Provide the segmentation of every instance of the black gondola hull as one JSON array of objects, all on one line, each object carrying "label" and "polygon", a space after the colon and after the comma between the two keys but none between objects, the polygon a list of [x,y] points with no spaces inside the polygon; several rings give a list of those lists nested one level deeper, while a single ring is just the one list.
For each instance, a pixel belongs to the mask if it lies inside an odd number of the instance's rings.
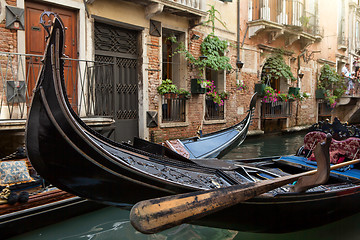
[{"label": "black gondola hull", "polygon": [[[201,166],[184,161],[163,157],[108,140],[88,128],[72,110],[66,96],[63,78],[63,68],[61,59],[63,43],[63,25],[56,17],[44,58],[44,65],[35,90],[27,123],[26,138],[27,154],[32,164],[39,174],[59,188],[79,196],[101,203],[118,206],[133,204],[141,200],[172,194],[229,186],[246,182],[246,177],[240,175],[240,169],[227,170]],[[277,195],[266,194],[213,214],[196,222],[198,224],[244,231],[263,232],[286,232],[321,225],[358,212],[360,207],[359,198],[359,185],[350,185],[337,190],[291,195],[287,194]],[[236,145],[238,141],[231,143]]]}]

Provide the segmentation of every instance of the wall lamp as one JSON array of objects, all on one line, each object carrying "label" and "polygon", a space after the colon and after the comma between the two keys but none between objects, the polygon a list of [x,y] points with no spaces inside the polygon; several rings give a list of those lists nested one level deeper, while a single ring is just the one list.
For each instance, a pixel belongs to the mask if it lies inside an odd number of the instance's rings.
[{"label": "wall lamp", "polygon": [[300,72],[298,75],[298,76],[300,79],[300,80],[304,77],[304,73]]},{"label": "wall lamp", "polygon": [[244,64],[242,61],[238,60],[236,61],[236,65],[238,69],[242,69],[242,68]]}]

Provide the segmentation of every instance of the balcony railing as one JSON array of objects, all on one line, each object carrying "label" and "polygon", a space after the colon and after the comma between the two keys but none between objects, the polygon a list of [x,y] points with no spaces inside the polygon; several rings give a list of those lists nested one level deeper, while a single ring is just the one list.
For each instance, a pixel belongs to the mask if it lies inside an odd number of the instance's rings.
[{"label": "balcony railing", "polygon": [[[15,119],[26,119],[29,108],[32,95],[32,91],[34,87],[42,64],[41,61],[42,56],[37,55],[23,54],[0,52],[0,119],[4,120]],[[100,116],[111,117],[109,107],[106,101],[102,101],[105,97],[100,95],[102,91],[99,84],[103,79],[113,78],[113,64],[64,58],[64,74],[67,92],[69,100],[74,110],[82,117],[87,117]]]},{"label": "balcony railing", "polygon": [[279,101],[275,102],[267,103],[262,103],[261,110],[261,118],[264,119],[275,119],[286,118],[290,117],[292,113],[291,102],[286,102]]},{"label": "balcony railing", "polygon": [[318,28],[317,19],[316,15],[305,10],[304,5],[302,1],[294,0],[251,0],[249,7],[249,21],[263,20],[283,25],[303,27],[303,31],[316,35],[321,33]]}]

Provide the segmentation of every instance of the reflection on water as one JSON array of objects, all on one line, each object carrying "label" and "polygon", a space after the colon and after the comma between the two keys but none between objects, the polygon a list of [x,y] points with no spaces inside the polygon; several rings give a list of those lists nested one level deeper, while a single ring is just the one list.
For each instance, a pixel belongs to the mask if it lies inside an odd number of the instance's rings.
[{"label": "reflection on water", "polygon": [[157,234],[147,235],[142,234],[136,231],[131,225],[128,217],[129,211],[111,207],[73,218],[63,222],[56,224],[13,238],[13,240],[107,240],[111,239],[128,240],[231,240],[317,240],[321,239],[334,240],[360,239],[360,229],[358,225],[360,221],[360,214],[355,215],[322,227],[290,233],[282,234],[265,234],[241,232],[231,230],[211,228],[186,224],[162,232]]},{"label": "reflection on water", "polygon": [[[360,228],[357,226],[360,221],[360,214],[355,215],[327,225],[307,230],[283,234],[267,234],[240,232],[226,229],[219,229],[185,224],[162,232],[157,234],[147,235],[141,234],[132,227],[129,221],[129,211],[111,207],[106,208],[83,215],[13,238],[13,240],[69,240],[73,239],[88,240],[106,240],[110,239],[131,240],[206,240],[278,240],[313,240],[324,239],[329,240],[352,239],[360,239]],[[227,159],[244,158],[252,158],[260,156],[273,156],[294,154],[303,143],[304,132],[296,134],[266,136],[247,138],[242,145],[232,151],[223,158]]]},{"label": "reflection on water", "polygon": [[224,159],[237,159],[271,156],[277,156],[284,155],[295,154],[298,148],[303,145],[303,140],[306,132],[298,132],[300,133],[289,134],[275,135],[270,135],[258,137],[249,137],[238,147],[234,149],[229,153],[222,158]]},{"label": "reflection on water", "polygon": [[134,229],[129,222],[129,211],[112,207],[108,207],[101,210],[95,211],[91,213],[76,217],[60,223],[56,224],[13,238],[13,240],[33,240],[37,239],[50,240],[102,240],[106,239],[133,240],[184,240],[207,239],[234,239],[238,232],[230,230],[204,227],[186,224],[167,230],[157,234],[148,235],[142,234]]}]

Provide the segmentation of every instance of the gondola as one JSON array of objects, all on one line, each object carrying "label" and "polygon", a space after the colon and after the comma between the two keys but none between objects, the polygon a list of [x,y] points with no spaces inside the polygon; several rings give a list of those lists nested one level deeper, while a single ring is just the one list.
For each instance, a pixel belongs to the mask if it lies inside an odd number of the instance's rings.
[{"label": "gondola", "polygon": [[[295,164],[288,164],[273,158],[240,160],[236,161],[211,159],[203,160],[193,160],[183,157],[178,157],[176,153],[160,154],[149,152],[135,146],[113,142],[94,131],[84,124],[72,109],[66,96],[64,81],[62,56],[64,44],[64,26],[60,19],[55,15],[52,27],[48,26],[49,33],[41,71],[34,92],[26,128],[26,150],[31,163],[40,175],[57,187],[68,192],[101,203],[121,207],[128,207],[142,200],[175,194],[220,188],[257,182],[266,179],[303,172],[303,166]],[[359,212],[360,208],[360,186],[357,178],[350,177],[347,179],[331,176],[327,184],[314,187],[302,193],[291,193],[289,184],[204,217],[194,222],[196,224],[243,231],[260,232],[288,232],[322,225]]]},{"label": "gondola", "polygon": [[168,140],[164,144],[172,150],[186,157],[191,159],[214,158],[220,158],[242,143],[245,139],[248,132],[249,126],[251,125],[255,107],[257,97],[256,93],[252,97],[249,106],[248,113],[244,119],[239,123],[225,129],[203,135],[199,133],[199,136],[184,139]]}]

